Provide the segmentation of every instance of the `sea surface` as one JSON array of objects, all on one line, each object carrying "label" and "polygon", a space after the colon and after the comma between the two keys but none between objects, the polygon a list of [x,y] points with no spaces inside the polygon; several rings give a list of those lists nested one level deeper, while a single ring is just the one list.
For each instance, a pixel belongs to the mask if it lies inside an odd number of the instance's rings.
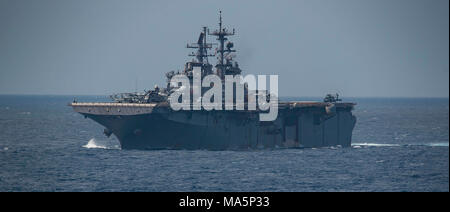
[{"label": "sea surface", "polygon": [[[24,96],[2,95],[0,99],[0,191],[444,191],[449,192],[449,99],[427,98],[418,99],[410,98],[354,98],[345,100],[358,102],[354,112],[357,117],[357,124],[353,133],[353,144],[352,148],[283,149],[240,151],[207,151],[165,150],[151,151],[121,150],[118,141],[114,137],[106,138],[100,125],[74,112],[66,105],[73,100],[73,96]],[[105,101],[106,97],[79,96],[77,101]],[[308,98],[289,98],[291,99],[308,100]]]}]

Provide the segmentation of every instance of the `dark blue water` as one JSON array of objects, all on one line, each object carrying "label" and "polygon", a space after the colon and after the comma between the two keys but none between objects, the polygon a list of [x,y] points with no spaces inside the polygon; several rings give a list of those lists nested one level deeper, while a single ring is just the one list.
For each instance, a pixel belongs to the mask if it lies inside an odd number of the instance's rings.
[{"label": "dark blue water", "polygon": [[[349,99],[358,103],[354,113],[359,118],[354,132],[352,148],[286,149],[249,151],[132,151],[119,149],[117,140],[103,136],[101,126],[73,112],[66,104],[71,101],[73,97],[57,96],[0,96],[0,191],[449,191],[449,99],[399,99],[373,98]],[[79,97],[79,100],[98,101],[103,99],[94,97]]]}]

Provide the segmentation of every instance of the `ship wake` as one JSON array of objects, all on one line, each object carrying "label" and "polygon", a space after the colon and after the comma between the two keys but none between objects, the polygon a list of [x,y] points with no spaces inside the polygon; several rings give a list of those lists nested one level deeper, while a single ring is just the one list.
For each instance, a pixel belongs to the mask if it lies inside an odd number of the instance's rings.
[{"label": "ship wake", "polygon": [[352,146],[355,147],[360,147],[364,146],[365,147],[397,147],[401,145],[397,144],[392,144],[376,143],[352,143]]},{"label": "ship wake", "polygon": [[447,142],[442,142],[438,143],[423,143],[405,144],[394,144],[376,143],[353,143],[352,146],[353,148],[370,147],[395,147],[414,146],[420,146],[439,147],[449,147],[449,143]]}]

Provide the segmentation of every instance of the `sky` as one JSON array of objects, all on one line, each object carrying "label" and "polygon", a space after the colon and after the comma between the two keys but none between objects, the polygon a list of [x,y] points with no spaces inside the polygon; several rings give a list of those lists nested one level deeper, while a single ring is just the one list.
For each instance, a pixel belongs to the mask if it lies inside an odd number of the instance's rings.
[{"label": "sky", "polygon": [[[186,44],[196,41],[203,26],[218,28],[218,11],[222,10],[224,25],[228,28],[236,28],[236,35],[230,38],[234,42],[239,65],[244,74],[279,74],[279,96],[323,96],[327,93],[339,93],[344,97],[449,97],[449,0],[313,0],[273,1],[259,0],[221,1],[96,0],[0,0],[0,94],[108,95],[119,92],[130,92],[153,88],[155,84],[165,87],[165,73],[172,70],[181,70],[185,62],[191,60],[188,55],[192,50],[185,48]],[[210,42],[216,42],[213,38],[209,37]]]}]

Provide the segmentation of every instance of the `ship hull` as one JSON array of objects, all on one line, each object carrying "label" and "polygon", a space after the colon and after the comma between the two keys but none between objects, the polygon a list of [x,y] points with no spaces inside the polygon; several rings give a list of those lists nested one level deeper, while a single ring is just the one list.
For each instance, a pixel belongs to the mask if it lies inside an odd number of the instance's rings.
[{"label": "ship hull", "polygon": [[351,147],[352,132],[357,119],[351,113],[352,107],[336,107],[333,113],[327,112],[326,107],[316,107],[284,108],[280,109],[278,118],[271,122],[259,122],[259,113],[246,111],[171,111],[166,108],[152,108],[151,112],[142,108],[140,113],[135,114],[136,108],[123,108],[116,106],[104,107],[92,106],[80,108],[74,107],[76,111],[104,126],[106,131],[115,135],[120,142],[122,149],[182,149],[193,150],[197,149],[214,150],[239,150],[273,148],[296,148],[303,147],[307,148],[333,146]]}]

